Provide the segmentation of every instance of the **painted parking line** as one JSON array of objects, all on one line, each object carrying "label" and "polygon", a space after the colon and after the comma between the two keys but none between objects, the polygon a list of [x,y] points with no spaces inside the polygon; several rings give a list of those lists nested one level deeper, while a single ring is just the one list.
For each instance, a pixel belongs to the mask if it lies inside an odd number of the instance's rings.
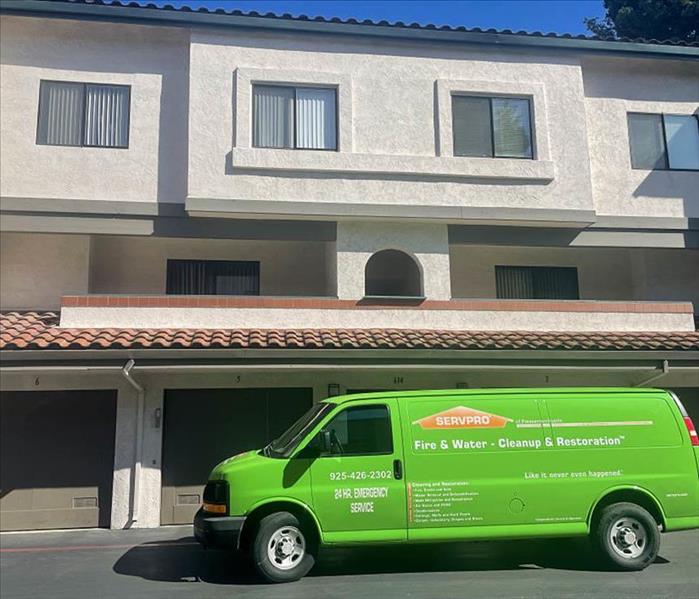
[{"label": "painted parking line", "polygon": [[0,549],[0,553],[29,553],[52,552],[62,552],[91,550],[137,548],[141,549],[170,547],[197,546],[200,544],[192,540],[191,542],[174,542],[150,543],[142,545],[126,544],[96,545],[55,546],[49,547],[4,548]]}]

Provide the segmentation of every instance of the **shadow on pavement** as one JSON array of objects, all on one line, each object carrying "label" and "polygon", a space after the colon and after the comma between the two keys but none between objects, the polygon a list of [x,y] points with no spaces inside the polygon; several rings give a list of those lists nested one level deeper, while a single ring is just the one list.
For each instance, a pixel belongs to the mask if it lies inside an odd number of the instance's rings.
[{"label": "shadow on pavement", "polygon": [[[594,559],[586,539],[562,539],[558,540],[535,540],[407,545],[390,545],[355,548],[323,548],[310,576],[328,576],[420,572],[456,572],[528,569],[542,569],[603,571]],[[259,583],[250,563],[239,555],[232,552],[205,550],[193,541],[192,536],[176,540],[143,544],[130,549],[120,557],[113,567],[115,573],[149,580],[186,583],[202,581],[213,584],[247,585]],[[666,559],[658,557],[656,564],[668,563]]]}]

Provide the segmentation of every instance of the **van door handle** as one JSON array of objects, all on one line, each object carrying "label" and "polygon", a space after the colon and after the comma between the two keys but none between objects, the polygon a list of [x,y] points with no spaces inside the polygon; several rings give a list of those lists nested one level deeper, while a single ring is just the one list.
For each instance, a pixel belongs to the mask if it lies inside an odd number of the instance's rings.
[{"label": "van door handle", "polygon": [[393,468],[394,478],[398,480],[402,479],[403,475],[402,468],[402,464],[401,460],[397,459],[396,458],[393,462]]}]

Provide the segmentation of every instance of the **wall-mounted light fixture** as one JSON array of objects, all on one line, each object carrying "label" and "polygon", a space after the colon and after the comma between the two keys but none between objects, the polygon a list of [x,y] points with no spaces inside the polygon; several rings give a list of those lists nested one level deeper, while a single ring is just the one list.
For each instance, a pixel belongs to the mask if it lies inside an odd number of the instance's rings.
[{"label": "wall-mounted light fixture", "polygon": [[328,384],[328,388],[327,391],[328,397],[335,397],[340,395],[341,394],[340,389],[340,385],[336,383],[330,383],[332,384]]},{"label": "wall-mounted light fixture", "polygon": [[162,412],[161,408],[156,408],[154,411],[154,428],[159,429],[161,425],[162,416]]}]

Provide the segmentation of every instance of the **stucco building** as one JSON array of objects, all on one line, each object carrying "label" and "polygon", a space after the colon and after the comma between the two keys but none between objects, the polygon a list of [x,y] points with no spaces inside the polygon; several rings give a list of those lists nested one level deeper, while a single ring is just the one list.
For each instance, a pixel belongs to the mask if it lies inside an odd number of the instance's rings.
[{"label": "stucco building", "polygon": [[699,285],[699,46],[667,42],[609,41],[563,36],[158,8],[76,1],[1,0],[0,116],[2,431],[2,526],[6,529],[100,526],[147,527],[191,520],[209,468],[222,457],[266,443],[316,400],[356,390],[505,386],[654,385],[675,389],[693,414],[699,410],[699,337],[695,325]]}]

